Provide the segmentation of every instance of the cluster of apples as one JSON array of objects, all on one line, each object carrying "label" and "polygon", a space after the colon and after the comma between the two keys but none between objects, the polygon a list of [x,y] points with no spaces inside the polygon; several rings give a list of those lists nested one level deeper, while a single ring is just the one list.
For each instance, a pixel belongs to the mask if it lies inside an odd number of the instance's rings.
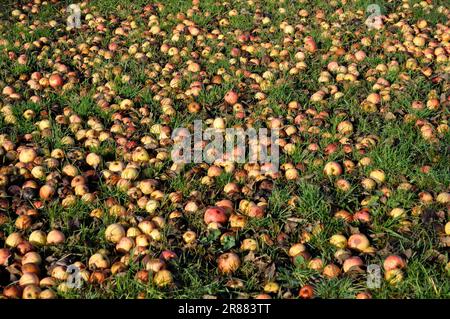
[{"label": "cluster of apples", "polygon": [[[364,11],[355,9],[350,1],[329,1],[329,13],[302,0],[296,4],[280,0],[272,13],[262,0],[215,3],[218,14],[197,0],[172,8],[162,0],[132,10],[119,4],[114,12],[105,13],[86,0],[80,2],[81,24],[79,28],[66,26],[68,12],[62,1],[31,0],[8,10],[7,18],[0,20],[0,58],[5,69],[0,78],[0,288],[5,298],[54,298],[74,289],[68,282],[70,265],[78,267],[84,285],[101,286],[130,271],[143,288],[148,284],[168,293],[183,285],[177,264],[182,254],[198,250],[203,267],[215,266],[217,276],[233,289],[242,290],[251,260],[266,258],[278,268],[304,267],[317,272],[319,280],[338,279],[356,273],[364,273],[369,263],[383,261],[385,281],[396,286],[406,277],[408,260],[399,252],[379,253],[382,248],[374,233],[374,221],[392,220],[398,232],[407,234],[428,209],[436,210],[436,227],[443,256],[450,245],[449,202],[448,184],[433,190],[403,176],[397,180],[372,154],[384,143],[380,132],[367,132],[357,117],[384,123],[409,124],[432,151],[429,163],[418,167],[423,175],[429,174],[445,156],[441,151],[447,147],[449,88],[445,76],[450,70],[450,26],[442,23],[431,24],[426,18],[412,19],[416,7],[450,17],[449,9],[424,0],[414,6],[405,0],[384,16],[378,30],[366,29]],[[184,123],[184,119],[202,119],[205,127],[217,130],[263,128],[276,130],[282,161],[277,171],[271,163],[235,163],[230,158],[245,151],[240,145],[211,163],[175,164],[171,157],[172,146],[184,136],[172,136],[180,122],[193,131],[192,123]],[[341,223],[339,232],[329,233],[324,222],[305,216],[301,194],[304,181],[310,180],[328,198],[345,198],[330,207],[328,222]],[[247,294],[261,299],[276,296],[314,298],[315,281],[301,286],[295,295],[277,279],[277,272],[268,280],[255,273],[261,289]],[[395,191],[413,192],[414,206],[387,203]],[[71,251],[85,229],[93,226],[99,237],[89,239],[84,250]],[[415,96],[410,87],[417,79],[431,85],[425,96]],[[323,235],[333,254],[319,255],[314,239]],[[414,97],[401,111],[390,104],[406,93]],[[61,9],[48,19],[40,19],[40,12],[53,6]],[[82,221],[65,221],[65,213],[79,210]],[[254,24],[249,28],[235,22],[247,15]],[[277,203],[274,194],[282,188],[289,194]],[[272,247],[276,256],[268,257],[266,247]],[[370,290],[354,297],[371,298]],[[197,144],[206,150],[206,137]],[[382,217],[374,206],[386,213]],[[13,27],[21,32],[11,35]],[[56,217],[49,212],[58,208]],[[444,260],[448,273],[450,264]]]}]

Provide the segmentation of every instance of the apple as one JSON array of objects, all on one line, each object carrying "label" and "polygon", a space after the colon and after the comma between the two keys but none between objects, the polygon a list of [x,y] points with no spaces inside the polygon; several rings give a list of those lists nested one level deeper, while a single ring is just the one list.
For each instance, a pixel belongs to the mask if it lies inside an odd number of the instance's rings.
[{"label": "apple", "polygon": [[11,255],[11,251],[7,248],[0,248],[0,265],[2,266],[6,266],[8,265],[8,261]]},{"label": "apple", "polygon": [[124,253],[128,253],[129,251],[135,247],[135,243],[133,239],[129,237],[122,237],[116,245],[116,250],[119,252]]},{"label": "apple", "polygon": [[94,270],[90,275],[88,281],[92,284],[102,284],[106,278],[106,276],[105,272],[98,270]]},{"label": "apple", "polygon": [[433,196],[428,192],[420,192],[419,195],[419,199],[424,203],[432,203],[433,201]]},{"label": "apple", "polygon": [[47,244],[52,245],[59,245],[65,242],[65,236],[61,231],[57,230],[51,230],[47,235]]},{"label": "apple", "polygon": [[186,231],[182,236],[183,240],[186,244],[190,244],[194,242],[195,242],[197,236],[195,232],[193,231]]},{"label": "apple", "polygon": [[358,211],[353,214],[353,220],[358,221],[364,223],[368,223],[371,221],[371,217],[369,212],[368,209],[364,209],[364,208]]},{"label": "apple", "polygon": [[356,299],[372,299],[372,295],[370,293],[366,292],[361,292],[356,295]]},{"label": "apple", "polygon": [[295,180],[299,178],[299,174],[297,169],[293,168],[290,168],[286,170],[285,175],[287,180]]},{"label": "apple", "polygon": [[163,269],[157,272],[156,272],[153,278],[154,283],[159,287],[164,287],[169,285],[173,282],[173,278],[172,274],[169,270]]},{"label": "apple", "polygon": [[22,291],[20,287],[16,285],[10,285],[12,286],[8,286],[3,289],[3,296],[10,299],[19,299],[22,295]]},{"label": "apple", "polygon": [[177,257],[176,253],[170,250],[163,250],[161,253],[160,257],[162,260],[166,260],[166,261],[177,258]]},{"label": "apple", "polygon": [[351,222],[353,219],[353,217],[348,211],[344,210],[338,210],[334,215],[335,218],[339,218],[342,219],[347,222]]},{"label": "apple", "polygon": [[40,265],[42,261],[42,259],[38,252],[31,251],[29,252],[28,252],[23,256],[21,262],[23,263],[21,264],[30,263],[34,263],[38,265]]},{"label": "apple", "polygon": [[55,279],[60,281],[64,281],[68,279],[69,274],[66,270],[66,267],[64,266],[55,266],[51,271],[51,277],[53,277]]},{"label": "apple", "polygon": [[269,293],[277,293],[279,291],[280,287],[278,283],[274,282],[269,282],[265,284],[264,288],[264,292]]},{"label": "apple", "polygon": [[97,168],[101,162],[101,157],[98,155],[94,153],[89,153],[86,157],[86,163],[90,166]]},{"label": "apple", "polygon": [[348,242],[347,243],[349,248],[354,249],[360,251],[364,251],[370,247],[370,243],[367,237],[363,234],[353,234],[348,238]]},{"label": "apple", "polygon": [[105,237],[107,241],[117,244],[122,238],[126,236],[125,228],[121,225],[116,223],[108,226],[105,231]]},{"label": "apple", "polygon": [[50,289],[46,289],[42,291],[41,291],[39,295],[39,299],[54,299],[56,298],[56,294]]},{"label": "apple", "polygon": [[50,277],[46,277],[42,279],[41,278],[39,285],[41,288],[52,287],[56,286],[57,282],[54,278]]},{"label": "apple", "polygon": [[344,122],[340,122],[337,127],[338,132],[344,135],[349,134],[353,132],[353,124],[349,121],[342,121]]},{"label": "apple", "polygon": [[[149,235],[151,232],[156,227],[154,222],[147,220],[142,220],[138,225],[138,229],[144,234]],[[114,224],[115,226],[110,228],[112,238],[110,239],[116,241],[121,240],[119,239],[125,235],[121,236],[123,227],[121,228],[117,226],[119,224]],[[117,233],[117,235],[113,234]],[[121,226],[120,223],[119,226]]]},{"label": "apple", "polygon": [[446,204],[450,203],[450,193],[446,192],[441,192],[443,193],[438,194],[436,198],[437,203]]},{"label": "apple", "polygon": [[34,161],[36,159],[37,155],[36,151],[32,148],[24,148],[20,151],[19,156],[19,161],[23,163],[30,163]]},{"label": "apple", "polygon": [[22,230],[26,230],[30,228],[32,224],[32,219],[30,216],[26,215],[21,215],[16,219],[15,224],[15,225],[18,229]]},{"label": "apple", "polygon": [[39,193],[40,197],[44,200],[50,200],[52,196],[53,196],[55,192],[55,188],[47,183],[40,188]]},{"label": "apple", "polygon": [[356,52],[355,53],[355,59],[360,62],[364,60],[366,56],[366,53],[364,51],[360,50]]},{"label": "apple", "polygon": [[146,270],[154,272],[158,272],[163,269],[165,269],[166,265],[164,261],[160,259],[154,258],[153,259],[149,259],[145,262],[145,266]]},{"label": "apple", "polygon": [[47,242],[47,236],[44,231],[38,230],[36,230],[32,232],[29,237],[29,241],[32,245],[39,246],[44,246]]},{"label": "apple", "polygon": [[329,241],[331,245],[335,246],[334,247],[342,249],[346,247],[347,245],[347,238],[344,236],[340,234],[336,234],[332,236]]},{"label": "apple", "polygon": [[314,294],[314,290],[312,286],[310,285],[306,285],[302,287],[301,288],[299,291],[299,297],[303,299],[309,299],[313,298]]},{"label": "apple", "polygon": [[246,217],[242,215],[232,214],[230,217],[229,222],[230,220],[230,226],[233,228],[244,228],[247,222],[247,218]]},{"label": "apple", "polygon": [[292,257],[292,261],[294,265],[298,267],[302,267],[305,263],[307,266],[309,262],[311,258],[311,257],[310,253],[308,251],[304,251]]},{"label": "apple", "polygon": [[397,255],[390,255],[384,260],[383,267],[385,271],[389,271],[395,269],[402,269],[406,267],[406,264],[403,258]]},{"label": "apple", "polygon": [[340,268],[336,265],[334,264],[330,264],[326,266],[325,267],[323,270],[323,275],[328,278],[330,279],[335,278],[339,276],[341,272]]},{"label": "apple", "polygon": [[58,88],[62,86],[63,84],[63,78],[58,74],[52,74],[49,78],[49,85],[53,88]]},{"label": "apple", "polygon": [[234,210],[234,205],[232,201],[227,199],[223,199],[225,200],[221,200],[215,203],[216,206],[220,207],[225,209],[227,213],[232,213]]},{"label": "apple", "polygon": [[219,272],[223,274],[229,274],[233,273],[240,267],[241,263],[240,259],[238,255],[232,252],[221,254],[217,260]]},{"label": "apple", "polygon": [[13,232],[6,238],[5,243],[8,246],[14,248],[18,246],[22,241],[23,243],[23,238],[21,234],[17,232]]},{"label": "apple", "polygon": [[401,218],[406,217],[406,213],[404,209],[402,208],[394,208],[389,212],[389,216],[393,217],[394,218]]},{"label": "apple", "polygon": [[366,190],[368,191],[373,190],[376,186],[376,182],[371,178],[364,178],[361,182],[362,187]]},{"label": "apple", "polygon": [[379,94],[375,93],[372,93],[368,95],[367,100],[369,102],[373,104],[379,104],[381,101],[381,96]]},{"label": "apple", "polygon": [[396,285],[403,280],[404,276],[402,270],[398,269],[392,269],[385,272],[385,279],[388,283],[392,285]]},{"label": "apple", "polygon": [[450,235],[450,221],[446,223],[445,228],[445,233],[448,235]]},{"label": "apple", "polygon": [[340,179],[336,181],[336,188],[341,191],[345,192],[349,192],[351,189],[351,185],[347,180],[343,179]]},{"label": "apple", "polygon": [[34,273],[30,273],[32,272],[28,273],[23,273],[21,277],[20,276],[19,284],[22,288],[23,287],[30,285],[39,285],[39,280],[38,276]]},{"label": "apple", "polygon": [[149,279],[149,272],[145,270],[140,270],[136,273],[135,277],[139,282],[143,283],[147,283]]},{"label": "apple", "polygon": [[307,250],[304,244],[300,243],[295,243],[297,244],[292,245],[289,250],[288,253],[289,256],[292,257],[293,257]]},{"label": "apple", "polygon": [[370,172],[369,176],[378,183],[380,184],[384,182],[386,178],[384,171],[378,169]]},{"label": "apple", "polygon": [[349,272],[350,271],[358,271],[364,264],[361,258],[357,256],[352,256],[344,261],[343,265],[343,269],[345,273]]},{"label": "apple", "polygon": [[256,218],[260,218],[264,217],[265,213],[265,207],[257,205],[251,205],[248,210],[247,215],[250,217]]},{"label": "apple", "polygon": [[238,99],[238,94],[235,92],[231,90],[226,93],[224,98],[226,103],[233,105],[237,103]]},{"label": "apple", "polygon": [[184,207],[184,210],[189,213],[193,213],[197,212],[199,208],[196,202],[194,201],[188,201]]},{"label": "apple", "polygon": [[318,258],[314,258],[310,260],[308,264],[308,268],[311,269],[318,271],[322,271],[324,265],[322,259]]},{"label": "apple", "polygon": [[24,299],[38,299],[40,295],[41,291],[41,289],[35,284],[31,284],[24,287],[22,295],[23,300]]},{"label": "apple", "polygon": [[212,206],[214,207],[210,207],[205,211],[204,216],[204,220],[206,224],[209,224],[213,222],[221,224],[225,224],[227,222],[228,218],[228,217],[224,208],[217,206]]},{"label": "apple", "polygon": [[328,176],[338,176],[342,174],[343,172],[343,170],[340,164],[334,161],[330,162],[328,162],[324,167],[324,174]]},{"label": "apple", "polygon": [[140,234],[135,237],[135,242],[137,247],[148,247],[149,245],[149,239],[148,235],[144,234]]},{"label": "apple", "polygon": [[[145,148],[141,147],[136,147],[132,153],[132,160],[135,162],[147,162],[150,160],[150,156]],[[94,160],[97,164],[98,165],[100,163],[101,159],[97,154],[98,157],[94,158]],[[89,153],[92,154],[94,153]],[[93,166],[95,165],[90,165]]]},{"label": "apple", "polygon": [[304,44],[305,50],[311,53],[313,53],[317,51],[317,45],[313,38],[314,37],[308,36],[304,38]]},{"label": "apple", "polygon": [[28,241],[24,240],[16,246],[16,248],[17,252],[21,255],[24,255],[30,252],[34,249],[33,245]]},{"label": "apple", "polygon": [[110,262],[108,258],[108,257],[103,254],[100,253],[96,253],[90,257],[88,263],[90,269],[104,269],[109,268]]},{"label": "apple", "polygon": [[127,266],[122,262],[118,261],[120,262],[115,262],[111,267],[111,273],[114,275],[125,272],[127,270]]},{"label": "apple", "polygon": [[256,240],[252,238],[247,238],[243,240],[240,249],[243,251],[256,251],[258,248],[258,244]]}]

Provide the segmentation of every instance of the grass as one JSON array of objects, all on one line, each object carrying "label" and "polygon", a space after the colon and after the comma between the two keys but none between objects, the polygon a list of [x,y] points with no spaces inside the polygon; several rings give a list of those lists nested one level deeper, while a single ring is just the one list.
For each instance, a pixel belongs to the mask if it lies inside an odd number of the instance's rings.
[{"label": "grass", "polygon": [[[22,95],[21,101],[2,96],[0,103],[0,133],[18,145],[35,145],[42,156],[59,147],[65,152],[55,169],[45,168],[56,173],[57,192],[74,192],[70,179],[61,172],[64,165],[73,163],[82,173],[92,169],[95,176],[88,184],[95,200],[87,203],[78,198],[73,206],[63,207],[57,196],[38,210],[31,229],[17,230],[15,209],[21,205],[31,206],[37,204],[12,195],[13,189],[0,185],[0,198],[9,205],[0,205],[0,213],[8,217],[8,221],[0,225],[0,247],[4,247],[5,235],[19,230],[26,239],[34,229],[63,231],[67,239],[63,246],[38,248],[43,259],[88,262],[90,256],[101,249],[107,249],[112,263],[121,260],[114,244],[107,242],[104,233],[107,226],[116,222],[135,227],[144,219],[163,217],[167,225],[161,229],[162,238],[151,242],[145,254],[156,259],[168,249],[178,256],[166,262],[175,283],[162,289],[151,280],[143,282],[136,279],[136,272],[145,268],[140,257],[130,258],[124,273],[113,277],[106,269],[107,279],[101,284],[85,284],[82,289],[56,292],[62,298],[201,298],[207,294],[223,298],[252,297],[263,292],[266,282],[276,281],[282,289],[270,295],[275,299],[290,295],[296,299],[300,287],[311,283],[318,298],[354,298],[359,292],[370,292],[374,298],[450,298],[450,284],[445,266],[449,258],[448,246],[443,242],[443,228],[449,217],[447,204],[421,202],[420,192],[429,192],[434,197],[450,190],[450,132],[438,132],[436,142],[423,139],[418,120],[432,124],[434,130],[449,124],[448,100],[437,110],[411,108],[413,101],[427,102],[431,96],[448,97],[448,82],[435,83],[419,70],[430,66],[436,74],[445,70],[443,65],[416,55],[418,69],[407,69],[406,64],[415,54],[406,51],[387,52],[384,46],[389,40],[405,43],[405,30],[387,21],[383,31],[367,30],[364,25],[367,5],[376,3],[385,16],[402,11],[411,27],[424,18],[429,23],[425,31],[435,42],[442,38],[436,30],[439,24],[448,25],[444,1],[433,1],[433,6],[424,8],[418,0],[409,0],[410,9],[400,8],[399,1],[236,1],[225,3],[214,0],[201,1],[195,8],[191,1],[88,0],[84,11],[105,19],[106,32],[99,33],[93,20],[81,30],[65,31],[65,8],[71,1],[40,5],[37,13],[28,12],[22,23],[12,15],[12,1],[0,3],[0,41],[0,66],[0,87],[10,86]],[[290,141],[297,147],[292,154],[281,153],[280,164],[290,163],[298,168],[300,177],[295,182],[284,178],[259,180],[248,177],[238,182],[235,172],[213,177],[213,186],[206,186],[201,180],[207,173],[208,165],[188,164],[178,172],[173,172],[171,158],[139,163],[139,179],[155,179],[163,195],[158,209],[149,215],[130,194],[109,183],[102,177],[108,161],[119,160],[126,162],[133,150],[121,145],[123,138],[143,146],[141,136],[159,137],[148,130],[156,124],[173,128],[192,126],[193,120],[211,119],[224,116],[228,127],[235,125],[267,127],[271,117],[283,119],[283,125],[294,125],[298,131]],[[398,285],[390,285],[382,277],[380,288],[367,288],[367,274],[340,274],[337,278],[327,279],[321,272],[309,268],[307,261],[289,257],[288,251],[293,244],[303,242],[311,256],[343,267],[329,238],[337,233],[347,237],[358,232],[364,232],[377,252],[372,254],[350,251],[362,259],[365,266],[373,264],[381,266],[387,254],[400,254],[407,260],[404,278]],[[249,218],[245,227],[233,229],[225,225],[217,230],[208,229],[203,219],[204,209],[223,199],[231,199],[236,214],[245,214],[238,204],[243,199],[266,205],[266,216],[259,219]],[[125,129],[94,147],[85,147],[86,137],[71,145],[62,143],[65,136],[76,137],[74,125],[58,124],[57,117],[65,108],[69,108],[82,119],[81,128],[95,140],[99,135],[87,125],[87,120],[99,120],[107,130],[115,123]],[[79,80],[68,90],[32,90],[27,84],[31,73],[38,71],[46,76],[55,71],[54,63],[58,61],[67,65]],[[359,74],[357,82],[339,81],[333,73],[329,83],[319,83],[318,78],[332,60],[349,68],[348,56],[337,56],[332,51],[340,46],[348,54],[364,49],[368,58],[356,64]],[[388,81],[390,100],[380,102],[375,112],[363,111],[361,104],[381,77]],[[304,54],[307,68],[294,75],[279,68],[285,61],[290,69],[296,65],[295,54],[303,50],[303,39],[310,35],[316,40],[318,52]],[[230,250],[240,255],[242,266],[232,275],[221,275],[217,269],[217,256]],[[370,210],[371,223],[347,222],[333,217],[339,209],[354,213],[365,207]],[[357,166],[352,172],[346,169],[340,177],[326,176],[322,167],[329,161],[343,163],[350,160]],[[386,181],[372,190],[363,189],[361,182],[374,168],[386,172]],[[237,91],[246,116],[242,119],[235,118],[233,108],[224,103],[223,97],[230,90]],[[355,128],[349,136],[351,151],[345,150],[336,132],[339,122],[350,120]],[[176,25],[191,20],[207,37],[189,37],[187,28],[182,31],[178,40],[172,38]],[[0,146],[0,176],[14,166],[15,151],[8,151]],[[113,198],[132,215],[124,218],[109,215],[108,204]],[[313,102],[309,99],[317,90],[333,90],[344,93],[340,100],[327,93],[323,101]],[[90,151],[102,156],[104,163],[95,169],[84,163]],[[152,160],[162,151],[170,153],[172,145],[145,146]],[[119,51],[107,59],[99,53],[112,42],[119,43]],[[148,35],[150,16],[154,16],[164,34]],[[229,197],[223,189],[231,181],[246,191]],[[259,248],[253,252],[241,250],[243,239],[256,239]],[[395,207],[403,207],[407,213],[406,219],[393,219],[387,214]],[[131,110],[115,110],[112,106],[130,98],[136,106]],[[51,121],[48,135],[41,136],[36,122],[45,119]],[[33,176],[23,168],[13,179],[18,186]],[[194,231],[198,237],[193,245],[184,243],[182,236],[188,230]],[[176,58],[161,51],[163,43],[176,48],[182,53]],[[376,135],[376,143],[371,147],[357,147],[360,139]],[[170,99],[176,113],[167,115],[161,105],[162,98]],[[136,22],[128,37],[114,34],[118,27],[128,28],[130,21]],[[352,185],[348,193],[337,189],[336,182],[341,177]],[[200,206],[199,212],[187,213],[183,208],[188,201],[194,201]],[[197,96],[186,92],[194,81],[199,81],[203,87]],[[202,73],[187,72],[188,60],[201,64]],[[148,56],[140,60],[128,52],[132,44]],[[267,70],[275,76],[263,90],[260,79]],[[295,34],[286,35],[279,26],[283,22],[295,26]],[[190,114],[186,106],[193,101],[200,103],[201,112]],[[243,289],[232,289],[228,283],[231,278],[241,280]],[[28,56],[25,66],[9,57],[13,54]],[[397,61],[400,68],[381,71],[381,66]],[[180,75],[180,87],[168,86],[174,74]],[[336,152],[328,155],[324,150],[331,142],[339,146]],[[4,106],[11,108],[16,124],[10,124]],[[169,193],[181,193],[181,203],[171,202]],[[96,207],[104,211],[102,218],[93,218],[90,214]],[[81,42],[97,48],[87,53],[79,49]],[[361,45],[363,35],[374,42],[368,48]],[[324,10],[326,24],[315,16],[318,9]],[[231,48],[241,48],[240,57],[232,59]],[[293,100],[300,104],[299,110],[290,110],[287,106]],[[251,35],[255,40],[237,41],[240,34]],[[364,156],[372,160],[369,166],[358,166]],[[264,91],[265,101],[258,101],[254,93]],[[26,110],[34,111],[35,117],[27,120],[24,116]],[[320,146],[317,152],[307,150],[313,142]],[[411,183],[411,190],[398,189],[404,182]],[[41,40],[40,49],[34,44],[27,50],[23,46]],[[210,84],[214,76],[220,76],[221,84]],[[313,113],[326,112],[328,116],[321,120]],[[254,45],[254,54],[243,49],[249,44]],[[29,100],[34,94],[41,98],[36,104]],[[121,75],[113,75],[113,68],[121,67]],[[419,217],[412,213],[419,207],[424,212]],[[269,183],[272,189],[261,190],[263,182]],[[298,14],[303,8],[309,12],[306,18]],[[180,218],[168,218],[175,212],[182,213]],[[263,24],[262,17],[270,17],[271,23]],[[237,164],[236,171],[245,170],[245,165]],[[305,116],[301,123],[297,123],[296,115]],[[25,139],[27,134],[35,135],[31,142]],[[53,20],[59,22],[55,28],[48,24]],[[251,72],[252,77],[243,75],[242,70]],[[130,132],[129,120],[137,130]],[[431,166],[428,173],[423,172],[423,166]],[[153,192],[145,197],[152,198],[159,196]],[[149,14],[141,9],[149,4]],[[408,123],[406,116],[416,116]],[[388,120],[387,112],[395,116]]]}]

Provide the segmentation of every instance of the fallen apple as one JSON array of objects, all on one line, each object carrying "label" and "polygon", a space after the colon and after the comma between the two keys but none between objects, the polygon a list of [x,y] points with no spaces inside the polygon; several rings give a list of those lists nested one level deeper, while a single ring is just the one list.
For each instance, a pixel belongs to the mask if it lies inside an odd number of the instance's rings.
[{"label": "fallen apple", "polygon": [[219,256],[219,257],[217,261],[219,271],[223,274],[230,274],[235,272],[240,267],[241,263],[239,256],[232,252],[228,252],[230,253],[225,253]]}]

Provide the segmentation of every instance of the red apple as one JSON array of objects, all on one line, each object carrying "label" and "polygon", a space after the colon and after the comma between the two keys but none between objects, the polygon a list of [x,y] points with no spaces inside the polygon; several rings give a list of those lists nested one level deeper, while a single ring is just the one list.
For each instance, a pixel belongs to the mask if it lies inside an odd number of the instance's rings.
[{"label": "red apple", "polygon": [[237,103],[238,99],[238,94],[236,92],[232,91],[228,91],[225,95],[224,100],[225,98],[225,102],[231,105],[233,105]]},{"label": "red apple", "polygon": [[21,288],[17,285],[12,285],[4,288],[3,293],[3,294],[6,298],[13,299],[18,299],[21,297],[22,293]]},{"label": "red apple", "polygon": [[405,268],[406,264],[402,257],[401,257],[397,255],[389,255],[384,261],[383,266],[385,271],[389,271],[395,269],[401,269]]},{"label": "red apple", "polygon": [[264,217],[264,207],[256,205],[252,205],[249,209],[248,214],[247,214],[249,217],[260,218]]},{"label": "red apple", "polygon": [[371,220],[371,218],[368,210],[366,209],[361,209],[353,214],[353,220],[357,220],[363,223],[369,223]]},{"label": "red apple", "polygon": [[334,176],[338,176],[342,174],[343,170],[340,164],[334,161],[327,163],[324,168],[324,174],[328,175],[329,176],[333,175]]},{"label": "red apple", "polygon": [[328,264],[323,270],[323,275],[328,278],[330,279],[335,278],[339,276],[341,272],[340,268],[337,265],[333,264]]},{"label": "red apple", "polygon": [[5,266],[7,265],[7,262],[9,258],[11,255],[10,250],[6,248],[1,248],[0,251],[0,265]]},{"label": "red apple", "polygon": [[62,86],[63,84],[63,80],[61,76],[62,75],[56,74],[52,74],[49,78],[49,83],[52,88],[58,88]]},{"label": "red apple", "polygon": [[299,291],[299,297],[303,299],[309,299],[313,298],[314,294],[314,291],[312,286],[310,285],[304,285]]},{"label": "red apple", "polygon": [[372,297],[370,293],[365,292],[361,292],[356,295],[356,299],[371,299]]},{"label": "red apple", "polygon": [[175,253],[175,252],[169,250],[166,250],[162,251],[162,252],[160,256],[162,260],[167,260],[165,261],[176,258],[178,256]]},{"label": "red apple", "polygon": [[358,270],[364,264],[360,257],[356,256],[354,256],[345,260],[343,264],[343,269],[345,273],[350,272],[348,271]]},{"label": "red apple", "polygon": [[225,224],[227,222],[228,218],[228,217],[224,208],[218,206],[214,206],[207,209],[204,214],[204,220],[206,224],[209,224],[213,222],[221,224]]},{"label": "red apple", "polygon": [[305,48],[308,52],[313,53],[317,51],[317,45],[313,38],[311,36],[307,36],[304,41],[305,44]]}]

